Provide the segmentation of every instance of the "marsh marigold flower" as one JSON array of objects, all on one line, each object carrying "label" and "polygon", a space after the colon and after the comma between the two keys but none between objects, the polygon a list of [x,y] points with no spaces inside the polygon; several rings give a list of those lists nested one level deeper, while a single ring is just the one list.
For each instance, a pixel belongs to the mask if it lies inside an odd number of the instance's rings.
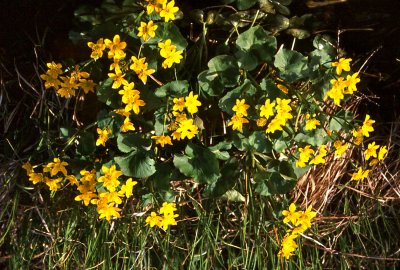
[{"label": "marsh marigold flower", "polygon": [[175,20],[175,15],[179,10],[179,8],[175,6],[175,1],[173,0],[172,1],[163,3],[162,8],[159,14],[160,14],[160,17],[164,18],[165,22],[167,22],[170,20]]},{"label": "marsh marigold flower", "polygon": [[87,43],[88,47],[93,50],[90,56],[92,59],[96,60],[102,57],[103,55],[103,51],[105,50],[106,46],[104,43],[103,38],[99,38],[96,43],[90,42]]},{"label": "marsh marigold flower", "polygon": [[336,150],[335,151],[334,155],[336,156],[334,157],[341,157],[348,148],[349,144],[347,143],[343,143],[342,141],[338,140],[334,142],[334,146]]},{"label": "marsh marigold flower", "polygon": [[368,177],[370,170],[366,170],[364,171],[362,167],[360,167],[357,172],[353,173],[351,179],[352,180],[353,180],[357,181],[362,180]]},{"label": "marsh marigold flower", "polygon": [[43,172],[50,172],[50,176],[54,176],[59,172],[63,173],[64,177],[65,176],[68,174],[66,169],[65,166],[68,166],[68,163],[64,161],[62,161],[58,158],[54,158],[53,161],[54,162],[50,162],[43,168]]},{"label": "marsh marigold flower", "polygon": [[179,139],[183,139],[186,137],[189,139],[191,139],[195,137],[198,133],[198,128],[194,123],[193,119],[186,119],[186,120],[179,122],[179,126],[176,131],[176,133],[177,131],[180,135]]},{"label": "marsh marigold flower", "polygon": [[164,147],[167,144],[172,145],[172,141],[170,136],[166,135],[161,135],[159,136],[152,136],[151,138],[155,140],[156,142],[156,144],[160,144],[162,146],[160,147]]},{"label": "marsh marigold flower", "polygon": [[305,129],[306,131],[310,131],[316,129],[316,127],[320,125],[320,121],[314,118],[310,118],[310,116],[308,113],[306,116],[306,124]]},{"label": "marsh marigold flower", "polygon": [[108,77],[112,79],[114,81],[112,85],[113,90],[114,89],[118,89],[121,85],[127,85],[130,83],[124,78],[125,76],[125,74],[121,71],[122,70],[118,67],[115,68],[115,73],[108,73]]},{"label": "marsh marigold flower", "polygon": [[333,62],[332,65],[334,67],[336,67],[336,71],[337,75],[341,75],[342,71],[350,71],[350,62],[353,60],[350,58],[340,58],[338,62]]},{"label": "marsh marigold flower", "polygon": [[375,129],[371,126],[375,123],[375,120],[370,119],[370,115],[367,114],[364,121],[361,130],[362,128],[362,135],[368,137],[369,137],[369,132],[373,132],[374,130]]},{"label": "marsh marigold flower", "polygon": [[119,35],[115,35],[112,41],[108,39],[105,39],[104,42],[106,46],[109,50],[108,54],[108,58],[121,59],[125,58],[126,55],[124,51],[122,51],[126,48],[127,44],[126,42],[122,42],[120,41],[120,37]]},{"label": "marsh marigold flower", "polygon": [[237,131],[243,132],[243,124],[249,123],[249,122],[245,117],[237,116],[239,115],[234,115],[231,119],[229,123],[228,122],[228,126],[232,126],[233,131],[234,130],[239,130]]},{"label": "marsh marigold flower", "polygon": [[124,185],[122,185],[120,190],[119,193],[127,198],[130,198],[133,194],[133,187],[138,183],[137,181],[133,181],[132,178],[128,178]]},{"label": "marsh marigold flower", "polygon": [[273,109],[275,105],[275,102],[272,102],[272,104],[270,99],[266,99],[265,103],[260,108],[260,117],[264,117],[267,121],[269,117],[274,115],[274,113]]},{"label": "marsh marigold flower", "polygon": [[149,3],[148,4],[146,8],[147,10],[147,14],[150,14],[154,12],[155,11],[156,13],[160,13],[162,9],[163,5],[163,4],[167,2],[167,0],[147,0],[145,1]]},{"label": "marsh marigold flower", "polygon": [[105,129],[103,130],[99,128],[97,128],[97,132],[99,136],[97,140],[96,141],[96,145],[98,146],[100,145],[104,146],[108,139],[110,134],[111,134],[111,129]]},{"label": "marsh marigold flower", "polygon": [[234,105],[232,109],[236,114],[236,115],[240,117],[248,115],[247,110],[250,106],[249,105],[245,103],[245,99],[239,100],[241,99],[236,99],[236,105]]},{"label": "marsh marigold flower", "polygon": [[368,144],[368,148],[364,151],[365,159],[368,160],[372,157],[377,157],[377,150],[378,150],[380,146],[379,145],[375,145],[375,142],[373,142]]},{"label": "marsh marigold flower", "polygon": [[193,95],[193,91],[191,91],[188,96],[185,97],[185,106],[190,114],[194,114],[198,112],[198,108],[197,107],[201,106],[201,102],[199,101],[198,100],[198,95]]},{"label": "marsh marigold flower", "polygon": [[148,23],[144,22],[141,22],[139,27],[138,30],[139,31],[137,35],[138,37],[142,37],[144,41],[145,42],[151,38],[154,38],[155,36],[155,32],[158,27],[151,19]]},{"label": "marsh marigold flower", "polygon": [[116,169],[116,165],[112,165],[109,169],[107,166],[103,165],[101,170],[104,174],[103,176],[99,177],[98,182],[103,183],[103,185],[108,191],[113,192],[114,192],[119,185],[120,183],[118,179],[122,174],[122,172]]}]

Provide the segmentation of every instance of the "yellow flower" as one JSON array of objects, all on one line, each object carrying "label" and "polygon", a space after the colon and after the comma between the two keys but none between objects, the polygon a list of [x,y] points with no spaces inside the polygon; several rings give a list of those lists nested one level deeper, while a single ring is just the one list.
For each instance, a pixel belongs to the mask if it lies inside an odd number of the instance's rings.
[{"label": "yellow flower", "polygon": [[86,192],[84,193],[83,193],[75,197],[75,201],[83,201],[86,207],[87,206],[88,206],[91,200],[97,197],[97,195],[95,193],[91,192]]},{"label": "yellow flower", "polygon": [[282,211],[282,215],[286,217],[283,220],[283,221],[285,224],[291,222],[293,225],[297,223],[298,215],[298,213],[296,211],[296,205],[293,203],[291,203],[288,209],[289,210],[284,210]]},{"label": "yellow flower", "polygon": [[362,127],[358,127],[358,128],[353,130],[352,133],[353,137],[355,138],[354,140],[354,144],[356,145],[360,145],[362,143],[363,139],[363,132]]},{"label": "yellow flower", "polygon": [[179,126],[176,132],[180,133],[180,139],[184,139],[186,137],[189,139],[191,139],[197,135],[198,133],[198,128],[194,123],[193,119],[187,119],[180,122],[179,121]]},{"label": "yellow flower", "polygon": [[292,256],[294,251],[295,251],[298,246],[295,241],[295,240],[298,236],[298,234],[286,234],[281,244],[281,249],[278,253],[278,256],[281,257],[288,259]]},{"label": "yellow flower", "polygon": [[237,113],[235,114],[240,117],[248,115],[247,110],[250,106],[249,105],[245,103],[245,99],[239,100],[241,99],[236,99],[236,105],[233,106],[232,110]]},{"label": "yellow flower", "polygon": [[74,175],[68,175],[64,178],[69,181],[71,185],[75,185],[78,186],[79,184],[78,180],[77,179]]},{"label": "yellow flower", "polygon": [[179,8],[175,6],[175,1],[173,0],[169,2],[164,2],[162,9],[160,12],[160,17],[164,18],[165,22],[167,22],[170,20],[175,20],[175,12],[176,14],[179,10]]},{"label": "yellow flower", "polygon": [[177,221],[174,219],[180,215],[176,214],[172,214],[166,215],[164,214],[160,223],[159,227],[163,229],[164,231],[167,230],[170,225],[177,225]]},{"label": "yellow flower", "polygon": [[162,226],[161,225],[162,217],[158,216],[155,212],[151,212],[151,215],[147,217],[145,222],[151,227],[157,226],[158,227]]},{"label": "yellow flower", "polygon": [[119,35],[115,35],[112,41],[108,39],[105,39],[104,43],[109,50],[108,54],[108,58],[121,59],[125,58],[125,52],[123,51],[126,47],[127,46],[126,42],[122,42],[120,41],[120,37]]},{"label": "yellow flower", "polygon": [[314,165],[323,164],[326,162],[325,159],[326,153],[327,155],[327,150],[325,148],[326,146],[324,145],[320,145],[319,149],[319,153],[309,162],[310,165]]},{"label": "yellow flower", "polygon": [[260,117],[265,117],[265,118],[267,121],[269,117],[274,115],[274,113],[273,109],[275,105],[275,102],[272,102],[272,104],[270,99],[268,99],[264,102],[266,103],[260,107]]},{"label": "yellow flower", "polygon": [[103,41],[103,38],[99,38],[96,43],[90,42],[87,43],[88,47],[92,49],[92,53],[91,53],[90,57],[96,60],[99,58],[101,58],[103,55],[103,51],[105,50],[106,46]]},{"label": "yellow flower", "polygon": [[57,92],[61,97],[68,98],[75,96],[75,90],[79,86],[68,77],[61,77],[62,81],[60,85],[60,87],[57,91]]},{"label": "yellow flower", "polygon": [[379,145],[375,145],[375,142],[371,142],[373,143],[368,144],[368,148],[364,151],[365,159],[368,160],[372,157],[377,157],[377,150],[378,150],[380,146]]},{"label": "yellow flower", "polygon": [[369,137],[369,132],[375,131],[373,130],[375,129],[371,126],[375,123],[375,120],[370,119],[370,116],[367,114],[364,121],[361,130],[362,128],[362,135],[368,137]]},{"label": "yellow flower", "polygon": [[156,142],[156,144],[160,144],[162,148],[163,147],[167,144],[172,145],[171,137],[167,135],[162,135],[158,136],[152,136],[151,138],[155,140]]},{"label": "yellow flower", "polygon": [[139,31],[137,35],[138,37],[142,37],[144,41],[145,42],[150,39],[150,37],[154,38],[155,36],[155,31],[158,27],[151,19],[148,23],[142,22],[140,23],[140,27],[138,28],[138,32]]},{"label": "yellow flower", "polygon": [[307,211],[299,211],[298,214],[298,218],[295,224],[293,225],[298,226],[303,226],[306,228],[310,228],[312,219],[316,216],[316,212],[312,211],[312,206],[310,206],[305,210]]},{"label": "yellow flower", "polygon": [[159,211],[160,214],[169,215],[173,215],[175,210],[177,210],[176,205],[175,203],[170,203],[164,202],[162,205],[162,206]]},{"label": "yellow flower", "polygon": [[120,213],[118,213],[122,210],[119,208],[114,206],[114,203],[111,203],[107,204],[102,204],[97,210],[99,214],[99,217],[100,219],[104,218],[108,221],[110,221],[112,217],[118,218],[120,217]]},{"label": "yellow flower", "polygon": [[54,162],[50,162],[43,168],[43,172],[50,172],[50,175],[53,176],[57,174],[58,172],[62,172],[64,175],[65,176],[68,174],[66,169],[65,166],[68,166],[68,163],[64,161],[62,161],[58,158],[54,158],[53,161]]},{"label": "yellow flower", "polygon": [[174,63],[175,63],[179,64],[181,60],[183,57],[182,55],[183,51],[175,51],[171,53],[170,53],[167,58],[163,61],[162,66],[164,69],[169,68],[171,68]]},{"label": "yellow flower", "polygon": [[341,157],[348,148],[349,144],[347,142],[346,144],[342,142],[339,140],[338,140],[334,142],[334,146],[336,150],[335,151],[334,155],[336,156],[334,157]]},{"label": "yellow flower", "polygon": [[30,181],[34,184],[36,184],[40,182],[43,182],[44,181],[43,174],[41,173],[36,173],[32,171],[32,172],[28,174],[29,178],[29,182]]},{"label": "yellow flower", "polygon": [[167,58],[173,53],[176,51],[176,46],[172,44],[172,43],[171,39],[168,39],[164,42],[160,42],[159,41],[158,46],[161,50],[160,49],[160,54],[163,58]]},{"label": "yellow flower", "polygon": [[316,129],[316,127],[320,125],[320,121],[314,118],[308,118],[310,117],[308,113],[306,116],[307,120],[306,118],[306,124],[305,129],[306,131],[310,131]]},{"label": "yellow flower", "polygon": [[386,147],[387,146],[381,146],[379,150],[378,156],[378,160],[381,161],[385,158],[385,155],[388,151]]},{"label": "yellow flower", "polygon": [[115,109],[112,111],[122,116],[126,117],[126,118],[130,116],[130,112],[125,111],[125,109]]},{"label": "yellow flower", "polygon": [[104,174],[104,176],[99,177],[98,182],[104,183],[103,184],[103,185],[108,191],[113,192],[114,192],[119,185],[121,183],[118,181],[118,177],[122,175],[122,172],[116,169],[116,165],[113,165],[109,168],[104,165],[102,167],[102,171]]},{"label": "yellow flower", "polygon": [[201,106],[201,102],[199,101],[198,100],[198,95],[193,95],[193,91],[192,90],[186,98],[185,96],[185,106],[190,114],[194,114],[198,112],[198,108],[197,107]]},{"label": "yellow flower", "polygon": [[120,68],[118,67],[115,68],[115,73],[108,73],[108,77],[109,77],[114,81],[112,85],[113,90],[114,89],[118,89],[121,85],[127,85],[129,84],[127,80],[123,77],[127,74],[123,74]]},{"label": "yellow flower", "polygon": [[112,203],[121,204],[122,202],[121,196],[124,196],[118,192],[114,191],[109,191],[111,192],[103,192],[99,194],[100,198],[105,199],[103,200],[107,203]]},{"label": "yellow flower", "polygon": [[96,146],[102,145],[105,146],[106,141],[107,141],[110,134],[111,134],[111,130],[109,129],[105,129],[103,130],[99,128],[97,128],[97,133],[99,134],[99,138],[96,141]]},{"label": "yellow flower", "polygon": [[356,84],[361,81],[360,80],[358,77],[359,73],[357,72],[352,75],[347,75],[346,81],[345,82],[345,86],[346,84],[347,88],[344,92],[346,94],[353,94],[357,89]]},{"label": "yellow flower", "polygon": [[342,71],[350,71],[350,62],[353,60],[350,58],[340,58],[338,62],[333,62],[332,65],[334,67],[336,67],[336,71],[337,75],[341,75]]},{"label": "yellow flower", "polygon": [[360,167],[357,172],[353,173],[351,179],[352,180],[359,181],[357,180],[362,180],[368,177],[370,170],[365,170],[365,171]]},{"label": "yellow flower", "polygon": [[265,132],[268,133],[273,133],[279,130],[283,130],[283,128],[282,128],[286,123],[286,119],[281,117],[282,116],[278,115],[276,117],[272,119],[270,123],[269,123],[267,128]]},{"label": "yellow flower", "polygon": [[246,118],[238,116],[239,115],[234,115],[231,119],[229,123],[228,122],[228,126],[231,126],[232,124],[232,129],[235,130],[239,130],[237,131],[243,132],[243,124],[248,123],[250,122],[246,119]]},{"label": "yellow flower", "polygon": [[62,177],[53,179],[46,177],[45,176],[44,181],[51,191],[57,191],[61,186],[60,182],[62,181]]},{"label": "yellow flower", "polygon": [[179,97],[181,98],[174,98],[173,101],[174,105],[173,106],[173,111],[177,111],[182,112],[184,110],[185,106],[185,98],[183,97]]},{"label": "yellow flower", "polygon": [[129,178],[124,185],[123,184],[119,192],[119,193],[127,198],[131,197],[133,194],[133,187],[139,182],[135,181],[132,181],[132,178]]},{"label": "yellow flower", "polygon": [[94,94],[94,88],[96,85],[93,80],[80,79],[79,82],[78,86],[83,89],[84,93],[87,94],[90,92],[93,92]]},{"label": "yellow flower", "polygon": [[312,146],[308,145],[307,146],[303,148],[299,148],[300,155],[298,161],[296,161],[296,167],[301,167],[299,168],[305,167],[307,162],[308,162],[311,157],[311,156],[315,151],[309,147],[311,147]]},{"label": "yellow flower", "polygon": [[134,131],[135,129],[135,128],[132,122],[130,122],[130,118],[128,117],[126,117],[123,124],[120,128],[122,132]]},{"label": "yellow flower", "polygon": [[264,127],[266,124],[267,123],[267,119],[265,118],[260,118],[258,119],[257,119],[256,123],[258,127]]},{"label": "yellow flower", "polygon": [[146,0],[147,3],[148,1],[147,10],[147,14],[151,14],[154,10],[157,14],[158,12],[159,14],[162,9],[163,4],[167,2],[167,0]]}]

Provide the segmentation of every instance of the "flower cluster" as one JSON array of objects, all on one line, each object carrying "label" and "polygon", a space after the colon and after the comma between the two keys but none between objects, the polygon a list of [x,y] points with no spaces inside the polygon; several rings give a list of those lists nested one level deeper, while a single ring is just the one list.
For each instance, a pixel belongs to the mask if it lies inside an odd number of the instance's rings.
[{"label": "flower cluster", "polygon": [[245,117],[248,116],[247,110],[250,106],[249,105],[245,103],[245,99],[239,100],[241,99],[236,99],[236,105],[234,105],[232,109],[235,113],[235,115],[233,116],[228,124],[228,126],[232,126],[232,130],[237,130],[241,132],[243,132],[243,124],[249,123],[248,119]]},{"label": "flower cluster", "polygon": [[322,144],[321,146],[320,144],[318,151],[315,151],[315,150],[311,148],[311,145],[307,145],[303,148],[299,148],[299,157],[297,161],[296,162],[296,167],[300,167],[300,168],[304,167],[308,164],[309,165],[314,165],[323,164],[326,162],[325,158],[327,154],[327,152],[326,145]]},{"label": "flower cluster", "polygon": [[281,247],[280,251],[278,252],[278,256],[288,259],[292,256],[294,251],[296,250],[298,246],[295,240],[299,237],[300,234],[305,232],[307,229],[311,228],[311,223],[312,219],[316,216],[316,212],[312,211],[312,207],[310,205],[305,211],[299,210],[301,211],[296,211],[296,205],[293,203],[291,203],[288,210],[282,211],[282,215],[286,217],[282,220],[285,224],[289,224],[292,226],[291,229],[287,230],[284,239],[282,240]]},{"label": "flower cluster", "polygon": [[156,143],[163,147],[167,144],[172,145],[172,141],[171,137],[175,140],[179,141],[185,139],[193,139],[197,135],[199,131],[197,126],[194,121],[195,114],[198,112],[198,107],[201,106],[201,102],[198,99],[198,95],[194,95],[192,90],[186,97],[173,98],[173,102],[172,113],[173,117],[170,120],[168,127],[168,131],[172,132],[171,136],[167,135],[163,134],[158,136],[152,136],[152,139],[155,139]]},{"label": "flower cluster", "polygon": [[87,94],[90,92],[94,92],[94,88],[96,84],[92,80],[88,79],[90,75],[88,72],[80,71],[79,65],[68,74],[63,74],[66,76],[60,76],[64,73],[62,70],[62,65],[58,63],[52,62],[47,64],[48,69],[45,74],[41,74],[40,77],[44,81],[45,89],[54,88],[60,96],[65,98],[69,98],[76,95],[76,90],[82,89],[85,94]]},{"label": "flower cluster", "polygon": [[147,14],[150,14],[154,12],[158,13],[161,18],[164,18],[165,22],[176,19],[175,15],[179,10],[179,8],[175,6],[175,1],[173,0],[168,2],[167,0],[146,0],[148,3],[146,8],[147,10]]},{"label": "flower cluster", "polygon": [[160,42],[159,41],[158,46],[160,49],[160,53],[161,57],[165,58],[165,59],[162,64],[163,69],[170,68],[171,68],[174,63],[175,63],[179,64],[181,59],[183,58],[182,53],[184,52],[180,50],[178,52],[177,49],[170,39],[168,39],[164,42]]},{"label": "flower cluster", "polygon": [[345,94],[352,95],[357,89],[356,84],[361,81],[358,77],[359,73],[357,72],[351,75],[347,75],[346,79],[341,76],[343,71],[350,72],[350,65],[351,59],[340,58],[338,62],[333,62],[331,66],[336,67],[336,73],[339,77],[331,80],[330,82],[332,86],[330,90],[328,90],[325,96],[325,99],[329,98],[333,99],[335,105],[340,105],[341,100],[345,99]]},{"label": "flower cluster", "polygon": [[[121,181],[119,181],[119,177],[122,176],[122,172],[116,169],[116,165],[112,165],[109,167],[103,165],[101,169],[103,175],[96,179],[96,170],[86,171],[88,170],[81,170],[77,188],[80,193],[81,194],[75,197],[75,201],[83,201],[86,206],[90,204],[96,205],[98,214],[100,219],[104,218],[109,221],[114,217],[119,219],[121,209],[117,206],[122,203],[122,198],[126,197],[127,198],[131,197],[133,193],[133,187],[138,183],[130,178],[125,181],[125,184],[121,185]],[[98,189],[97,185],[101,186]]]},{"label": "flower cluster", "polygon": [[63,183],[66,182],[72,185],[76,185],[77,183],[75,176],[68,174],[66,167],[68,163],[58,158],[54,158],[53,161],[48,163],[44,165],[41,172],[35,172],[31,164],[28,162],[23,165],[24,170],[25,169],[30,181],[35,185],[42,182],[46,184],[51,191],[57,191],[61,188]]},{"label": "flower cluster", "polygon": [[157,226],[158,227],[163,229],[164,231],[168,229],[168,227],[173,225],[177,225],[177,221],[174,219],[180,215],[174,213],[177,209],[175,203],[170,203],[164,202],[162,206],[159,210],[159,214],[158,216],[156,212],[151,212],[150,217],[149,215],[146,219],[146,223],[151,227]]},{"label": "flower cluster", "polygon": [[48,163],[43,166],[42,173],[35,172],[32,166],[29,162],[24,164],[23,167],[26,171],[30,181],[34,184],[44,182],[50,190],[54,192],[67,185],[75,186],[80,194],[75,197],[75,201],[82,201],[87,206],[91,204],[97,205],[97,210],[100,219],[104,218],[109,221],[114,217],[119,218],[121,209],[116,206],[122,203],[122,198],[128,198],[132,196],[133,192],[133,187],[138,183],[130,178],[122,185],[118,178],[123,174],[117,170],[115,164],[109,168],[103,165],[101,171],[105,174],[97,179],[95,169],[89,171],[85,169],[81,170],[78,178],[74,175],[69,175],[66,168],[68,163],[57,158],[53,158],[53,162]]},{"label": "flower cluster", "polygon": [[278,98],[271,103],[271,99],[267,99],[264,104],[260,108],[260,117],[257,122],[258,126],[263,126],[267,124],[268,120],[270,120],[265,131],[267,133],[273,133],[277,131],[283,130],[283,128],[286,124],[288,120],[293,118],[291,113],[292,109],[289,104],[293,101],[290,99],[284,99]]}]

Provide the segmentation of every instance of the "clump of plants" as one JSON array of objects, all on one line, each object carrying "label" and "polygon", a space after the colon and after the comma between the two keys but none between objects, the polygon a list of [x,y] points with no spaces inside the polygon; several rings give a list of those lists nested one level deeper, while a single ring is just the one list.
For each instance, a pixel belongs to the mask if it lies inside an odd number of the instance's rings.
[{"label": "clump of plants", "polygon": [[[185,16],[173,0],[151,0],[124,5],[131,11],[118,19],[111,29],[99,24],[87,33],[88,61],[67,65],[55,61],[47,63],[47,68],[41,76],[48,95],[56,95],[76,104],[91,94],[104,106],[97,113],[97,120],[92,123],[84,123],[75,118],[75,125],[60,129],[61,143],[55,144],[47,160],[38,160],[34,158],[23,165],[30,180],[34,185],[46,185],[53,196],[61,196],[67,192],[73,193],[76,202],[97,209],[99,219],[110,221],[120,218],[124,202],[137,194],[136,202],[148,211],[162,204],[158,212],[146,213],[143,218],[150,227],[158,227],[166,231],[184,221],[177,220],[180,205],[172,181],[180,183],[190,178],[200,187],[202,196],[215,200],[232,193],[241,195],[245,204],[249,197],[258,194],[268,200],[287,205],[283,196],[291,191],[300,177],[312,167],[327,163],[329,155],[339,160],[350,147],[361,151],[360,160],[352,160],[351,181],[363,181],[388,152],[387,148],[372,142],[367,144],[363,142],[374,130],[374,121],[367,114],[360,122],[346,107],[357,97],[360,74],[352,70],[350,58],[339,57],[333,41],[327,36],[319,35],[312,38],[313,49],[303,53],[277,40],[277,36],[285,32],[297,38],[308,38],[310,33],[299,28],[307,20],[308,16],[288,18],[287,1],[264,1],[256,13],[249,12],[257,1],[236,1],[237,9],[227,5],[213,7],[196,14],[202,30],[197,39],[186,38],[178,21]],[[310,227],[316,214],[309,205],[305,211],[296,211],[296,206],[292,203],[286,211],[283,207],[272,209],[277,220],[282,219],[289,229],[281,242],[279,256],[289,259],[298,246],[296,239]],[[217,29],[230,30],[212,51],[207,51],[209,32]]]}]

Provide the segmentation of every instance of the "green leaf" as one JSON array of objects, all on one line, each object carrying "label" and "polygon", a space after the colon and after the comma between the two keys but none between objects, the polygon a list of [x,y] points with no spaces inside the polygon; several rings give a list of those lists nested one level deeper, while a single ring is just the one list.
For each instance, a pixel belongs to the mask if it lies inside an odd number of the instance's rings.
[{"label": "green leaf", "polygon": [[208,63],[208,65],[210,73],[215,73],[219,76],[222,83],[225,87],[232,87],[236,85],[237,85],[239,78],[240,73],[239,72],[239,68],[237,62],[237,60],[233,57],[229,55],[220,55],[211,59]]},{"label": "green leaf", "polygon": [[93,133],[89,132],[82,132],[79,136],[77,141],[78,145],[77,148],[77,152],[81,155],[89,155],[95,152],[96,148],[96,144],[95,139]]},{"label": "green leaf", "polygon": [[326,143],[329,138],[329,137],[323,129],[316,129],[310,134],[299,133],[295,136],[294,140],[298,142],[304,142],[313,146],[318,146],[322,144]]},{"label": "green leaf", "polygon": [[124,153],[127,153],[138,150],[139,148],[143,148],[150,147],[152,143],[153,142],[149,139],[142,138],[141,134],[134,133],[132,134],[126,134],[120,133],[117,138],[117,145],[119,150]]},{"label": "green leaf", "polygon": [[220,150],[230,150],[232,146],[232,144],[233,143],[224,141],[222,142],[221,142],[216,145],[209,147],[208,148],[216,155],[217,159],[224,160],[228,160],[230,157],[229,152]]},{"label": "green leaf", "polygon": [[240,176],[240,166],[237,159],[234,156],[224,163],[224,164],[221,170],[221,176],[214,185],[211,185],[210,190],[212,191],[211,194],[214,197],[218,197],[222,195],[229,190],[233,188],[238,181]]},{"label": "green leaf", "polygon": [[285,194],[289,193],[293,189],[297,182],[296,180],[290,180],[286,179],[280,174],[276,172],[257,171],[254,177],[255,183],[255,191],[259,193],[260,195],[265,196],[270,196],[276,194]]},{"label": "green leaf", "polygon": [[239,192],[236,190],[228,190],[226,193],[221,196],[221,198],[227,200],[227,201],[238,202],[243,202],[245,201],[245,197]]},{"label": "green leaf", "polygon": [[241,133],[235,133],[233,136],[233,143],[237,149],[238,148],[241,151],[255,152],[264,153],[271,153],[272,149],[272,144],[265,135],[265,131],[256,131],[247,136],[246,136]]},{"label": "green leaf", "polygon": [[218,73],[212,72],[208,71],[210,70],[206,70],[202,72],[198,75],[198,77],[199,87],[210,96],[220,96],[224,89],[224,86],[220,79],[218,75]]},{"label": "green leaf", "polygon": [[113,108],[119,108],[120,106],[121,101],[121,97],[118,93],[118,90],[112,88],[113,80],[109,78],[99,84],[96,91],[97,96],[100,101]]},{"label": "green leaf", "polygon": [[257,0],[237,0],[237,6],[239,10],[245,10],[250,8],[256,4],[257,2]]},{"label": "green leaf", "polygon": [[277,53],[275,57],[274,65],[279,71],[280,76],[288,83],[290,83],[300,79],[305,78],[308,74],[307,62],[307,58],[300,53],[296,51],[288,50],[282,47]]},{"label": "green leaf", "polygon": [[252,70],[257,67],[260,63],[265,62],[269,62],[273,59],[275,52],[277,48],[277,43],[276,38],[272,36],[269,32],[265,31],[261,26],[255,26],[257,27],[252,27],[238,36],[236,43],[237,48],[240,50],[235,54],[242,68],[244,68],[248,70]]},{"label": "green leaf", "polygon": [[157,163],[155,166],[156,172],[150,177],[149,181],[151,181],[154,186],[155,189],[160,190],[168,190],[170,186],[170,181],[176,179],[174,178],[173,177],[173,172],[177,169],[173,166],[172,162],[160,162],[162,163]]},{"label": "green leaf", "polygon": [[148,177],[154,174],[156,170],[155,169],[155,161],[150,156],[149,152],[142,150],[137,150],[139,151],[134,151],[127,155],[123,156],[118,156],[113,159],[118,165],[121,169],[124,175],[126,176],[138,178],[143,178]]},{"label": "green leaf", "polygon": [[173,81],[166,84],[156,90],[155,95],[158,97],[163,98],[172,96],[175,97],[179,97],[187,95],[189,86],[188,82],[186,80],[183,80],[179,81]]},{"label": "green leaf", "polygon": [[219,164],[216,157],[209,149],[189,143],[185,150],[186,155],[175,155],[173,162],[176,168],[182,173],[188,177],[194,178],[197,182],[201,183],[205,183],[212,184],[216,182],[220,176]]}]

